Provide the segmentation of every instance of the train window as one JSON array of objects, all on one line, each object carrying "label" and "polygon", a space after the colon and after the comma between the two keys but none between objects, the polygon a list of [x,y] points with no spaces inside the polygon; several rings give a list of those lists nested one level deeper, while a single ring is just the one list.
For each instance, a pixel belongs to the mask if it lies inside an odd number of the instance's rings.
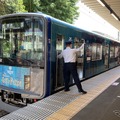
[{"label": "train window", "polygon": [[115,58],[118,57],[119,47],[120,46],[116,46],[115,49]]},{"label": "train window", "polygon": [[80,45],[80,43],[79,38],[75,37],[74,40],[74,48],[78,48]]},{"label": "train window", "polygon": [[87,44],[87,46],[85,47],[87,47],[86,51],[87,61],[91,60],[92,51],[91,48],[92,50],[91,44]]},{"label": "train window", "polygon": [[98,43],[93,43],[91,47],[92,47],[92,61],[99,60],[103,59],[102,58],[102,45]]},{"label": "train window", "polygon": [[96,59],[99,59],[97,60],[102,59],[102,45],[101,44],[97,44],[96,53]]},{"label": "train window", "polygon": [[104,51],[104,55],[108,54],[109,49],[109,45],[105,45],[103,51],[104,49],[103,53]]},{"label": "train window", "polygon": [[63,43],[63,39],[64,39],[62,35],[57,35],[57,39],[56,43],[57,41],[56,46],[56,50],[59,51],[63,50],[64,46]]},{"label": "train window", "polygon": [[115,48],[116,47],[112,46],[110,48],[110,58],[114,58],[115,56]]},{"label": "train window", "polygon": [[[83,63],[83,61],[84,49],[80,49],[82,50],[78,51],[76,55],[78,55],[76,57],[78,65],[77,63],[78,66],[80,64],[81,66],[81,63]],[[82,44],[83,41],[81,39],[80,41],[78,37],[75,37],[74,40],[74,48],[79,48]],[[82,41],[82,42],[81,43],[81,41]]]},{"label": "train window", "polygon": [[3,19],[2,23],[1,21],[2,27],[2,36],[3,34],[2,43],[1,41],[2,49],[1,47],[3,54],[2,52],[2,57],[4,58],[17,59],[18,57],[23,61],[22,64],[23,65],[28,63],[33,64],[33,63],[37,65],[35,66],[38,66],[38,61],[40,64],[40,61],[44,61],[44,26],[44,22],[42,18],[32,17],[16,17],[12,18]]},{"label": "train window", "polygon": [[92,44],[92,59],[93,61],[96,60],[96,44],[94,44],[96,43]]}]

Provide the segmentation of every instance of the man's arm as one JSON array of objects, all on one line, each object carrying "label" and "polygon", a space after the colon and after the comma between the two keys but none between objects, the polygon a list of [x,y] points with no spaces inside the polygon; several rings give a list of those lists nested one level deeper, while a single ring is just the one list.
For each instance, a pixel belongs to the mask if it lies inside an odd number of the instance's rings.
[{"label": "man's arm", "polygon": [[83,43],[78,49],[77,47],[77,51],[79,51],[84,48],[85,43]]}]

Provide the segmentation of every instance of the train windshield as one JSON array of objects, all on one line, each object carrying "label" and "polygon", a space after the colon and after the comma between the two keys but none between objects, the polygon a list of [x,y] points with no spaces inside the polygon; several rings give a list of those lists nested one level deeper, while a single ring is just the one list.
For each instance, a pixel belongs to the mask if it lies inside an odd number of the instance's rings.
[{"label": "train windshield", "polygon": [[20,17],[16,16],[18,17],[8,17],[4,19],[0,20],[0,64],[8,65],[12,65],[16,66],[20,65],[25,66],[31,66],[44,68],[44,21],[43,19],[39,17]]}]

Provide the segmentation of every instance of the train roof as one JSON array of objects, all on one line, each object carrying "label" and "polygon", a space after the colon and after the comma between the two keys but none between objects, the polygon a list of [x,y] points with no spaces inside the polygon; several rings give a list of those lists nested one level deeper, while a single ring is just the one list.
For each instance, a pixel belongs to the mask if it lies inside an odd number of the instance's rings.
[{"label": "train roof", "polygon": [[67,27],[71,27],[76,30],[80,30],[84,32],[86,32],[90,34],[96,35],[103,38],[111,40],[115,42],[119,42],[120,44],[120,41],[118,41],[114,39],[104,35],[105,34],[102,34],[95,32],[84,30],[83,28],[79,28],[75,26],[72,24],[66,22],[53,17],[49,15],[45,14],[41,12],[36,12],[34,13],[29,12],[25,13],[17,13],[9,14],[1,16],[0,15],[0,19],[7,17],[21,16],[32,16],[30,15],[38,16],[42,15],[43,16],[47,19],[51,19],[52,22],[55,22],[59,24],[60,23],[67,26]]}]

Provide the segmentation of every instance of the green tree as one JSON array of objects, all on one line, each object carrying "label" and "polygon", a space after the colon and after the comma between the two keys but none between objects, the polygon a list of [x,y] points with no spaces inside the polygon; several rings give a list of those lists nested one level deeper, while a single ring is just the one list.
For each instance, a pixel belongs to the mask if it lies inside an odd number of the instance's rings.
[{"label": "green tree", "polygon": [[47,14],[64,21],[71,23],[73,23],[74,20],[78,18],[79,15],[78,8],[76,5],[76,3],[80,0],[0,0],[1,7],[0,8],[0,15],[13,13],[18,12],[24,12],[26,11],[31,12],[35,12],[39,11]]},{"label": "green tree", "polygon": [[23,0],[0,0],[1,6],[0,11],[0,15],[8,14],[12,13],[21,12],[25,12],[25,6],[23,4]]},{"label": "green tree", "polygon": [[23,0],[23,4],[25,5],[25,9],[29,12],[37,12],[40,6],[40,0]]},{"label": "green tree", "polygon": [[77,10],[78,10],[78,6],[77,8],[76,3],[79,1],[77,0],[22,0],[24,1],[25,9],[30,12],[35,12],[39,11],[45,13],[61,20],[71,23],[73,23],[73,20],[78,18],[79,14]]}]

